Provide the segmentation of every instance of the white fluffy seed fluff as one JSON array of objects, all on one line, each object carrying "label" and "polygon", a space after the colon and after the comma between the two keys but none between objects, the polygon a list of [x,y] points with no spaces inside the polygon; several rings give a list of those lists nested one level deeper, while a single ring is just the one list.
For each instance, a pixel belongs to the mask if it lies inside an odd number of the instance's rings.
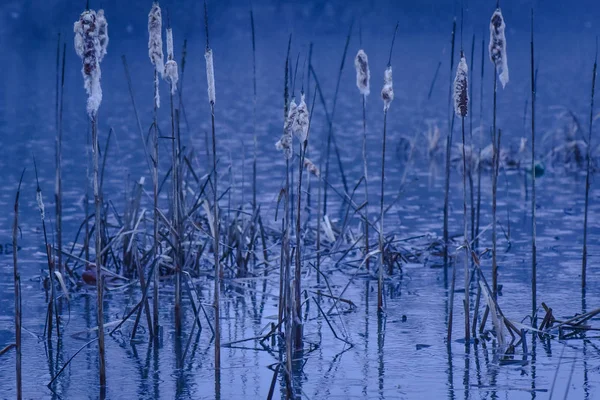
[{"label": "white fluffy seed fluff", "polygon": [[370,93],[370,72],[368,62],[368,58],[364,50],[360,49],[357,54],[355,58],[356,78],[356,83],[358,88],[360,92],[363,96],[368,96]]},{"label": "white fluffy seed fluff", "polygon": [[458,65],[454,82],[453,99],[454,97],[454,107],[456,115],[460,117],[466,117],[468,112],[468,67],[464,53],[461,51],[461,57]]},{"label": "white fluffy seed fluff", "polygon": [[100,47],[100,53],[99,57],[98,62],[102,62],[103,58],[107,53],[107,49],[109,41],[108,30],[108,24],[103,9],[100,9],[97,13],[97,19],[98,35]]},{"label": "white fluffy seed fluff", "polygon": [[283,151],[285,159],[291,159],[293,154],[292,148],[293,140],[293,125],[297,118],[297,110],[298,106],[293,98],[290,103],[287,116],[284,122],[284,127],[283,134],[281,138],[276,144],[276,148]]},{"label": "white fluffy seed fluff", "polygon": [[305,97],[304,92],[301,96],[301,101],[296,110],[295,118],[292,124],[292,129],[293,133],[297,136],[302,143],[306,141],[308,137],[309,121],[309,112],[305,101]]},{"label": "white fluffy seed fluff", "polygon": [[178,80],[178,67],[177,63],[174,58],[173,41],[173,36],[172,29],[168,28],[166,31],[167,43],[167,61],[165,65],[164,78],[170,83],[171,87],[171,94],[175,94]]},{"label": "white fluffy seed fluff", "polygon": [[154,2],[148,17],[148,26],[149,40],[148,47],[150,60],[158,72],[162,75],[164,71],[164,58],[163,53],[162,30],[162,16],[161,9],[158,2]]},{"label": "white fluffy seed fluff", "polygon": [[319,168],[310,160],[311,159],[305,158],[304,163],[304,168],[310,173],[318,177],[320,176],[320,172]]},{"label": "white fluffy seed fluff", "polygon": [[44,220],[45,218],[45,207],[43,201],[42,194],[41,190],[38,190],[36,194],[36,198],[39,210],[41,214],[41,219]]},{"label": "white fluffy seed fluff", "polygon": [[100,61],[106,52],[106,47],[102,47],[99,27],[104,26],[104,33],[103,42],[105,46],[109,43],[106,29],[107,25],[103,13],[100,19],[94,10],[86,10],[80,16],[79,20],[75,22],[74,26],[75,40],[75,50],[82,60],[83,65],[82,69],[82,73],[84,80],[84,86],[88,95],[87,106],[88,115],[92,120],[96,115],[102,100],[102,91],[100,81],[101,78]]},{"label": "white fluffy seed fluff", "polygon": [[213,105],[215,104],[215,83],[214,74],[213,53],[211,48],[207,48],[205,52],[206,68],[207,79],[208,89],[207,87],[209,103]]},{"label": "white fluffy seed fluff", "polygon": [[505,23],[500,9],[498,7],[493,14],[490,21],[490,33],[489,54],[490,60],[495,64],[503,89],[509,81],[509,71],[507,61],[505,29]]},{"label": "white fluffy seed fluff", "polygon": [[392,73],[392,67],[390,64],[386,69],[384,73],[384,85],[381,92],[381,96],[384,103],[384,111],[388,110],[394,98],[393,84]]}]

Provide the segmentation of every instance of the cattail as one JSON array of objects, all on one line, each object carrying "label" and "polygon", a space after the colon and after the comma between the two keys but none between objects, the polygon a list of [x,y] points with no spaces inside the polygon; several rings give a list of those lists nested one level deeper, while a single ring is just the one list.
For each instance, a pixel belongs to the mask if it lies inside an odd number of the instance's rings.
[{"label": "cattail", "polygon": [[37,203],[41,216],[42,222],[45,218],[45,206],[43,202],[42,194],[41,190],[38,190],[36,194],[36,199]]},{"label": "cattail", "polygon": [[[82,60],[83,65],[82,69],[82,73],[84,80],[84,86],[88,95],[87,108],[89,118],[95,118],[102,100],[102,91],[100,83],[101,76],[101,72],[99,63],[106,53],[106,47],[108,43],[107,26],[103,11],[100,12],[100,16],[93,10],[86,10],[80,16],[79,20],[75,22],[74,26],[75,40],[74,39],[76,52]],[[102,38],[99,36],[102,29]]]},{"label": "cattail", "polygon": [[504,88],[509,81],[509,73],[507,61],[505,29],[505,23],[500,8],[497,8],[491,17],[490,26],[490,35],[489,52],[490,60],[495,64],[499,77],[501,83]]},{"label": "cattail", "polygon": [[293,125],[297,118],[297,111],[298,107],[296,104],[295,99],[292,99],[290,103],[287,117],[284,123],[284,132],[280,140],[276,144],[276,148],[283,151],[286,159],[291,159],[293,154],[292,147],[293,141],[292,133],[293,135]]},{"label": "cattail", "polygon": [[208,93],[209,103],[213,105],[215,104],[215,84],[214,73],[213,54],[212,49],[208,48],[205,51],[206,69],[208,88]]},{"label": "cattail", "polygon": [[310,159],[306,158],[304,160],[304,168],[310,173],[317,177],[320,177],[320,171],[319,169]]},{"label": "cattail", "polygon": [[174,94],[176,90],[176,86],[178,81],[178,67],[177,63],[174,58],[173,42],[173,38],[172,29],[168,28],[166,31],[167,41],[167,61],[165,65],[164,77],[171,85],[171,93]]},{"label": "cattail", "polygon": [[368,64],[368,58],[364,50],[360,49],[357,54],[355,58],[356,78],[356,83],[358,88],[360,92],[363,96],[368,96],[370,93],[370,72]]},{"label": "cattail", "polygon": [[[301,96],[301,102],[297,107],[295,111],[295,117],[292,124],[292,131],[299,139],[303,144],[307,139],[308,135],[309,123],[309,112],[305,101],[305,97],[304,92]],[[292,104],[296,104],[293,101]]]},{"label": "cattail", "polygon": [[390,105],[394,98],[393,84],[392,73],[392,67],[390,64],[386,69],[384,75],[384,84],[383,88],[381,92],[381,96],[384,103],[384,111],[387,111],[389,109]]},{"label": "cattail", "polygon": [[97,19],[98,35],[100,47],[100,54],[97,62],[102,62],[103,58],[107,53],[107,47],[109,42],[108,31],[108,24],[104,14],[104,10],[100,9],[97,13]]},{"label": "cattail", "polygon": [[[155,67],[156,72],[158,72],[163,77],[165,68],[164,63],[162,35],[162,16],[161,9],[158,2],[156,0],[153,4],[148,17],[148,26],[149,40],[148,44],[149,56],[151,62]],[[158,74],[155,77],[155,104],[157,108],[160,108],[160,98],[158,80]]]},{"label": "cattail", "polygon": [[468,112],[468,66],[463,52],[461,50],[461,57],[458,65],[454,82],[454,106],[455,112],[458,117],[466,117]]}]

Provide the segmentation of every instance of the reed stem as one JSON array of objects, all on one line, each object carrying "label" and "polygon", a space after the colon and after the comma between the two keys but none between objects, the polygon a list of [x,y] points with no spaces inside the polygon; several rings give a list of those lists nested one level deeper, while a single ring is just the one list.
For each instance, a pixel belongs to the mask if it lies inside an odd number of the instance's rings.
[{"label": "reed stem", "polygon": [[99,354],[99,374],[101,390],[105,390],[106,386],[105,349],[104,331],[103,302],[103,284],[102,261],[102,249],[101,234],[103,227],[102,211],[101,196],[99,182],[99,147],[97,125],[97,115],[93,115],[91,119],[92,129],[93,179],[93,185],[95,209],[95,220],[96,224],[95,231],[96,276],[97,304],[97,320],[98,332]]},{"label": "reed stem", "polygon": [[536,90],[535,74],[534,51],[534,33],[533,28],[534,16],[532,7],[531,12],[531,35],[530,52],[531,61],[530,65],[531,69],[531,127],[531,164],[532,186],[532,198],[531,202],[532,222],[532,277],[531,281],[532,289],[532,318],[533,328],[537,327],[537,259],[536,236],[536,185],[535,162],[535,112]]},{"label": "reed stem", "polygon": [[22,353],[21,336],[22,310],[20,284],[20,276],[18,270],[18,242],[17,242],[19,227],[18,229],[19,219],[19,200],[22,181],[25,170],[23,170],[19,183],[15,198],[14,209],[14,217],[12,233],[13,259],[14,294],[15,304],[15,332],[16,354],[16,360],[15,364],[16,372],[16,380],[17,398],[18,400],[22,399]]},{"label": "reed stem", "polygon": [[593,69],[592,82],[591,89],[590,110],[589,131],[588,135],[587,152],[586,179],[585,196],[584,219],[583,251],[582,260],[582,288],[586,288],[587,250],[587,233],[588,215],[589,197],[590,181],[591,159],[591,144],[594,116],[594,100],[597,66],[597,37],[596,40],[596,54]]},{"label": "reed stem", "polygon": [[382,153],[381,185],[380,210],[379,242],[380,260],[381,260],[378,273],[378,312],[383,313],[384,309],[383,300],[383,273],[385,256],[384,258],[384,227],[383,223],[384,219],[384,211],[385,167],[386,141],[387,129],[387,118],[388,110],[384,109],[384,115]]}]

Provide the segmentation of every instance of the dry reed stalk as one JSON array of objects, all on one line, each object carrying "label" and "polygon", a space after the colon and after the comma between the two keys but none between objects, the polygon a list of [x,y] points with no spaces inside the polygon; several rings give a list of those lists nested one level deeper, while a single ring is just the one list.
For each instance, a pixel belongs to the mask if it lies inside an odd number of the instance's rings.
[{"label": "dry reed stalk", "polygon": [[[453,130],[454,128],[454,114],[451,109],[451,99],[453,87],[453,81],[451,77],[450,79],[448,98],[449,126],[449,130],[446,143],[446,155],[445,178],[444,204],[443,219],[444,265],[444,272],[446,284],[447,285],[448,250],[448,243],[449,237],[448,228],[449,206],[449,196],[450,174],[451,152]],[[451,39],[450,66],[450,76],[452,76],[453,71],[456,25],[456,18],[454,18]]]},{"label": "dry reed stalk", "polygon": [[63,102],[62,98],[64,91],[64,82],[65,56],[63,52],[62,61],[62,85],[59,86],[60,64],[60,48],[61,36],[59,32],[58,39],[56,65],[56,123],[56,136],[55,159],[56,176],[55,179],[55,202],[56,224],[56,241],[58,250],[57,255],[58,271],[63,275],[62,252],[62,165],[62,118]]},{"label": "dry reed stalk", "polygon": [[535,164],[535,112],[536,90],[535,73],[534,50],[534,16],[532,7],[531,12],[531,30],[530,53],[531,93],[531,159],[532,189],[531,209],[532,215],[532,278],[531,282],[532,288],[532,324],[535,329],[537,323],[537,317],[536,313],[537,307],[537,259],[536,236],[536,187]]},{"label": "dry reed stalk", "polygon": [[384,216],[385,159],[386,149],[387,121],[387,116],[390,105],[394,98],[392,70],[392,54],[399,23],[397,23],[394,31],[390,48],[389,58],[387,67],[384,73],[384,83],[381,94],[384,105],[383,109],[384,115],[382,150],[381,187],[380,208],[380,221],[379,239],[380,261],[378,276],[378,311],[381,315],[384,311],[383,304],[383,279],[384,257],[384,228],[383,224]]},{"label": "dry reed stalk", "polygon": [[585,195],[584,218],[583,252],[582,257],[582,287],[584,290],[586,286],[587,262],[587,235],[588,213],[589,199],[590,181],[591,159],[591,144],[594,116],[594,100],[597,66],[597,55],[598,49],[597,38],[596,41],[596,52],[593,70],[591,90],[590,109],[589,131],[588,135],[587,150],[586,178]]},{"label": "dry reed stalk", "polygon": [[19,228],[18,229],[19,217],[19,201],[21,186],[25,170],[23,170],[20,178],[19,183],[15,197],[14,208],[14,216],[12,234],[13,258],[14,297],[15,303],[15,333],[16,355],[15,365],[16,371],[16,379],[17,399],[22,399],[22,352],[21,337],[22,309],[20,283],[20,276],[18,270],[18,245],[17,241]]},{"label": "dry reed stalk", "polygon": [[[363,159],[364,188],[365,194],[365,217],[364,226],[365,246],[364,255],[369,254],[369,226],[368,222],[369,208],[367,156],[367,139],[366,116],[366,99],[370,92],[370,73],[367,54],[361,48],[358,52],[355,58],[356,80],[357,87],[361,95],[362,103],[363,135],[362,155]],[[370,261],[367,257],[365,267],[368,272],[370,268]]]},{"label": "dry reed stalk", "polygon": [[[152,166],[153,188],[153,245],[152,250],[153,258],[157,260],[159,251],[158,224],[159,215],[158,204],[158,190],[159,186],[158,177],[158,128],[157,115],[160,104],[159,81],[159,74],[164,74],[164,65],[162,45],[162,13],[158,1],[152,3],[153,4],[148,17],[149,47],[149,57],[154,67],[154,96],[153,107]],[[159,328],[159,290],[160,268],[155,268],[153,276],[153,321],[155,338],[158,338]]]},{"label": "dry reed stalk", "polygon": [[212,142],[212,152],[214,181],[213,196],[213,226],[214,228],[213,237],[215,273],[214,296],[215,320],[215,372],[216,370],[215,382],[220,381],[221,356],[220,351],[220,288],[221,282],[220,282],[222,271],[220,267],[219,247],[220,229],[218,198],[218,180],[215,127],[215,85],[213,55],[209,40],[208,10],[206,0],[204,2],[206,46],[205,54],[207,81],[207,91],[211,114]]},{"label": "dry reed stalk", "polygon": [[464,302],[465,312],[465,342],[469,344],[470,336],[469,285],[470,272],[469,269],[469,251],[468,228],[467,205],[467,166],[466,155],[465,118],[468,113],[469,96],[468,95],[468,67],[465,56],[461,49],[461,55],[454,82],[454,104],[455,114],[461,118],[463,171],[463,218],[464,240],[463,245],[465,253],[464,260],[464,274],[465,296]]},{"label": "dry reed stalk", "polygon": [[173,249],[173,258],[175,274],[175,301],[174,305],[175,319],[175,329],[177,337],[181,334],[182,326],[181,297],[181,274],[183,266],[183,256],[181,244],[182,238],[182,233],[180,217],[180,207],[181,197],[180,188],[181,184],[180,179],[180,144],[179,131],[176,125],[176,113],[174,101],[174,96],[178,79],[178,68],[177,63],[174,58],[174,53],[172,29],[170,27],[166,29],[167,43],[167,59],[163,76],[169,83],[170,87],[171,141],[172,139],[172,167],[171,171],[172,179],[172,198],[173,196],[172,225],[174,230],[172,239]]},{"label": "dry reed stalk", "polygon": [[[329,125],[326,152],[325,181],[329,182],[329,161],[332,142],[333,142],[344,188],[345,192],[348,193],[348,186],[340,156],[333,132],[333,126],[336,107],[342,73],[345,65],[345,61],[353,27],[353,22],[349,28],[345,43],[340,66],[336,83],[331,114],[328,121]],[[326,216],[327,212],[328,185],[324,186],[323,215]]]},{"label": "dry reed stalk", "polygon": [[481,155],[483,140],[483,95],[485,63],[485,42],[482,38],[481,45],[481,57],[480,86],[480,95],[479,99],[480,103],[479,112],[479,142],[478,151],[477,174],[477,189],[476,212],[476,221],[477,219],[475,234],[475,239],[473,247],[475,249],[479,249],[479,240],[481,208],[481,174],[482,170],[481,165]]},{"label": "dry reed stalk", "polygon": [[103,278],[101,273],[102,267],[102,246],[101,237],[103,229],[101,197],[99,179],[99,156],[97,122],[97,114],[102,98],[102,91],[100,83],[101,72],[100,63],[105,55],[108,43],[107,24],[103,10],[99,10],[97,14],[94,10],[86,9],[80,16],[79,20],[74,23],[75,41],[75,50],[82,60],[82,73],[84,80],[84,86],[88,95],[87,110],[92,127],[92,139],[94,174],[93,184],[94,190],[96,230],[95,238],[96,256],[96,264],[97,314],[99,349],[99,372],[101,395],[105,392],[106,384],[105,351],[103,312]]}]

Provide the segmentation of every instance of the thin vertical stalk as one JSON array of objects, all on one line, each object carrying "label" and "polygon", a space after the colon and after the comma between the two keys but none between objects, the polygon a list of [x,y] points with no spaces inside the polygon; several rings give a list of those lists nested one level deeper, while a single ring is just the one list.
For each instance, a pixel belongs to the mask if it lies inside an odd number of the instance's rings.
[{"label": "thin vertical stalk", "polygon": [[157,340],[159,337],[159,321],[160,271],[158,258],[159,254],[159,247],[158,224],[159,214],[158,193],[159,187],[158,166],[159,162],[158,145],[158,123],[157,119],[158,109],[156,94],[158,92],[159,80],[158,72],[155,66],[154,73],[154,102],[153,113],[152,162],[153,186],[153,256],[154,260],[157,264],[154,269],[153,278],[153,321],[155,337]]},{"label": "thin vertical stalk", "polygon": [[[468,177],[469,181],[470,203],[471,232],[471,241],[475,236],[475,201],[474,199],[475,195],[474,191],[473,172],[474,147],[473,136],[473,88],[474,79],[472,79],[469,88],[469,136],[471,155],[469,160]],[[473,72],[474,68],[475,37],[475,36],[474,34],[472,37],[471,50],[470,67]]]},{"label": "thin vertical stalk", "polygon": [[483,95],[485,62],[485,40],[482,40],[481,45],[481,64],[480,87],[480,99],[479,122],[479,135],[478,158],[477,168],[478,172],[477,181],[477,192],[476,219],[477,221],[476,226],[474,248],[478,250],[479,244],[481,200],[481,153],[483,141],[483,105],[484,99]]},{"label": "thin vertical stalk", "polygon": [[447,275],[448,259],[448,244],[449,236],[448,232],[449,196],[450,172],[452,138],[454,126],[454,113],[451,106],[452,89],[453,81],[452,75],[453,71],[455,42],[456,24],[456,19],[454,19],[453,24],[451,39],[450,70],[450,77],[448,101],[449,123],[449,130],[446,143],[446,157],[445,180],[444,202],[443,221],[444,262],[444,267],[445,275]]},{"label": "thin vertical stalk", "polygon": [[18,270],[18,242],[17,244],[18,231],[19,200],[22,180],[25,170],[23,170],[19,183],[15,198],[14,209],[14,217],[12,235],[13,257],[14,294],[15,304],[15,330],[16,352],[16,377],[17,399],[20,400],[22,397],[22,357],[21,334],[21,324],[22,320],[21,307],[20,276]]},{"label": "thin vertical stalk", "polygon": [[297,352],[303,350],[303,328],[301,314],[301,272],[302,262],[301,257],[302,253],[301,248],[301,202],[303,166],[304,162],[307,144],[307,140],[299,144],[300,155],[298,169],[297,203],[296,222],[296,240],[295,263],[294,290],[295,321],[294,332],[294,350]]},{"label": "thin vertical stalk", "polygon": [[467,212],[467,174],[465,130],[465,118],[463,115],[461,119],[463,154],[463,214],[464,236],[464,243],[463,243],[465,255],[464,256],[464,279],[465,295],[464,299],[465,317],[465,343],[468,345],[470,341],[470,320],[469,287],[469,280],[470,276],[469,261],[468,219]]},{"label": "thin vertical stalk", "polygon": [[591,158],[591,143],[593,127],[594,98],[595,90],[597,66],[597,38],[596,41],[596,54],[593,69],[591,92],[590,109],[589,131],[588,135],[587,152],[586,179],[585,196],[584,219],[583,251],[582,260],[582,288],[586,288],[587,250],[587,232],[588,214],[589,198],[590,180]]},{"label": "thin vertical stalk", "polygon": [[56,237],[58,252],[57,256],[58,270],[61,274],[63,273],[62,256],[62,170],[61,164],[62,158],[62,112],[63,104],[62,95],[64,91],[64,80],[65,56],[63,52],[62,65],[62,85],[59,87],[60,45],[61,37],[59,33],[58,39],[57,54],[56,101],[57,120],[56,145],[56,159],[55,202],[56,224]]},{"label": "thin vertical stalk", "polygon": [[[362,105],[363,127],[363,144],[362,148],[364,181],[365,201],[365,216],[364,220],[365,240],[365,256],[369,255],[369,222],[368,218],[369,212],[368,180],[367,157],[367,140],[366,117],[366,95],[362,94]],[[370,268],[370,262],[369,257],[366,258],[365,267],[368,272]]]},{"label": "thin vertical stalk", "polygon": [[96,279],[97,301],[97,320],[98,332],[99,354],[99,374],[101,390],[105,390],[106,384],[105,350],[103,309],[103,289],[102,262],[102,240],[101,235],[103,228],[102,211],[101,196],[99,182],[99,148],[97,126],[97,115],[94,115],[91,120],[92,128],[93,176],[93,185],[95,209],[95,242],[96,264]]},{"label": "thin vertical stalk", "polygon": [[172,219],[173,231],[173,260],[175,272],[175,302],[174,306],[175,316],[175,330],[178,337],[181,333],[182,328],[181,301],[181,271],[182,267],[181,262],[182,257],[181,255],[179,215],[179,202],[180,198],[179,191],[179,169],[178,156],[178,134],[175,125],[175,111],[172,90],[170,96],[172,147],[172,161],[173,211]]},{"label": "thin vertical stalk", "polygon": [[380,264],[378,274],[378,310],[381,314],[384,310],[383,301],[383,275],[384,253],[384,228],[383,224],[384,218],[384,200],[385,178],[385,163],[386,145],[387,123],[387,108],[384,112],[383,137],[382,152],[381,186],[380,208],[379,247],[381,263]]},{"label": "thin vertical stalk", "polygon": [[495,67],[493,77],[493,115],[492,138],[493,153],[492,162],[493,163],[492,170],[492,290],[494,299],[497,298],[497,231],[496,215],[497,195],[497,175],[498,175],[496,166],[498,161],[499,153],[497,142],[496,120],[497,98],[497,67]]},{"label": "thin vertical stalk", "polygon": [[532,221],[532,277],[531,281],[532,289],[532,318],[533,326],[537,327],[537,317],[536,313],[537,307],[537,259],[536,236],[536,185],[535,162],[535,112],[536,90],[535,74],[534,51],[534,33],[533,28],[534,16],[532,7],[531,12],[531,34],[530,53],[531,61],[530,65],[531,79],[531,162],[532,188],[532,199],[531,203]]}]

